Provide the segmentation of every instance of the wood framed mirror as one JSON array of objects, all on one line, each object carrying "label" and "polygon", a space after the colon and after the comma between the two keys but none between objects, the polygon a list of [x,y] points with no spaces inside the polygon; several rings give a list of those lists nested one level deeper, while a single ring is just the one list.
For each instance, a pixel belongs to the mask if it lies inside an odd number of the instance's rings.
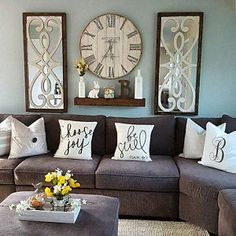
[{"label": "wood framed mirror", "polygon": [[26,111],[35,112],[67,112],[67,59],[66,36],[66,13],[23,13],[23,25],[24,47],[24,59],[25,81],[25,89]]},{"label": "wood framed mirror", "polygon": [[177,13],[158,13],[157,18],[157,38],[156,57],[155,90],[155,99],[154,108],[155,114],[193,115],[198,115],[198,102],[199,96],[200,76],[201,54],[203,19],[203,12],[189,12],[185,13],[179,12]]}]

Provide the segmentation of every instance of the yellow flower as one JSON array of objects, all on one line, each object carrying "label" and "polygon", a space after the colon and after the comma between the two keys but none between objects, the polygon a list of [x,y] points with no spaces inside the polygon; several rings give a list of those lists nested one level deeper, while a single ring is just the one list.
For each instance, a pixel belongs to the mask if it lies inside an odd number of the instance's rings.
[{"label": "yellow flower", "polygon": [[76,61],[75,66],[77,70],[78,71],[80,76],[82,76],[86,73],[85,72],[88,68],[88,63],[87,65],[84,59],[85,58],[80,58],[82,59]]},{"label": "yellow flower", "polygon": [[77,182],[72,178],[69,179],[69,184],[71,188],[76,188],[80,187],[80,184]]},{"label": "yellow flower", "polygon": [[48,186],[47,188],[46,186],[45,191],[45,192],[48,197],[52,197],[53,195],[53,194]]},{"label": "yellow flower", "polygon": [[52,173],[47,173],[49,174],[45,175],[45,182],[51,182],[51,181],[53,178],[51,174]]},{"label": "yellow flower", "polygon": [[65,182],[66,181],[65,176],[58,176],[58,185],[63,185]]},{"label": "yellow flower", "polygon": [[62,189],[61,194],[64,195],[68,194],[70,190],[70,186],[66,186]]}]

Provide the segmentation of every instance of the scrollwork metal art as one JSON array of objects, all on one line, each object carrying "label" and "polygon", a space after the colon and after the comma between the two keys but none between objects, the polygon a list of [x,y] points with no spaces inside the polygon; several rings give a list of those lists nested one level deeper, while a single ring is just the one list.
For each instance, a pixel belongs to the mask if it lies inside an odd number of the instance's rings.
[{"label": "scrollwork metal art", "polygon": [[200,58],[202,23],[203,13],[158,13],[158,31],[157,54],[156,77],[155,109],[155,113],[160,114],[170,113],[177,114],[197,114],[198,106],[199,81],[200,71]]},{"label": "scrollwork metal art", "polygon": [[26,110],[29,111],[65,112],[67,108],[67,79],[66,66],[65,21],[65,13],[23,13],[24,25],[25,72],[26,84]]}]

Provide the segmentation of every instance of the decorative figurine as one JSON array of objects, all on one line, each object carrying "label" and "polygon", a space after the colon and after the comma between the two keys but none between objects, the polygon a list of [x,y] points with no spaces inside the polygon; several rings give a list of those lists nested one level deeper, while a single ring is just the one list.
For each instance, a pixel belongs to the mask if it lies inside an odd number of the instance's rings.
[{"label": "decorative figurine", "polygon": [[98,96],[100,87],[99,83],[97,81],[93,81],[94,85],[94,88],[89,92],[88,97],[91,98],[100,98]]}]

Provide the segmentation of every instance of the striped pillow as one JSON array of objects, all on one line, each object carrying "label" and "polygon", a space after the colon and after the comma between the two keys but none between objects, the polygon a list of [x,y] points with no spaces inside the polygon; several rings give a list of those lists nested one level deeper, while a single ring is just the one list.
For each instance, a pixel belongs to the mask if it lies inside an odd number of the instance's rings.
[{"label": "striped pillow", "polygon": [[9,154],[10,150],[11,138],[11,126],[12,116],[8,116],[5,120],[0,123],[0,156],[1,156]]}]

